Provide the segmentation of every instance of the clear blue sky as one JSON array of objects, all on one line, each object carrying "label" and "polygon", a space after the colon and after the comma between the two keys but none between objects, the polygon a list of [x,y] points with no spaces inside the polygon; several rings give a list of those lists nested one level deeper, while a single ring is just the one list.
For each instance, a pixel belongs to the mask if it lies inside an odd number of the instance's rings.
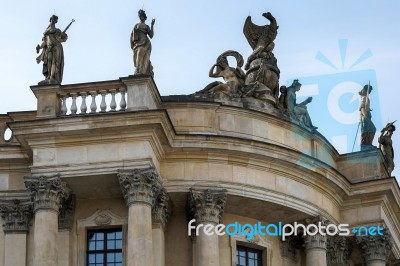
[{"label": "clear blue sky", "polygon": [[[304,84],[302,92],[304,96],[313,95],[313,101],[309,106],[310,113],[319,130],[343,152],[351,148],[357,128],[357,123],[344,124],[346,112],[352,114],[351,119],[357,118],[358,97],[354,95],[364,81],[376,85],[371,97],[373,104],[373,118],[378,129],[376,140],[382,126],[388,121],[399,120],[394,137],[395,152],[400,151],[400,121],[399,100],[396,90],[400,68],[400,37],[398,33],[400,2],[391,0],[375,1],[320,1],[292,1],[286,0],[262,1],[256,0],[146,1],[101,1],[97,0],[45,1],[3,1],[0,11],[0,71],[1,89],[0,114],[12,111],[35,110],[36,100],[29,87],[42,80],[41,65],[37,65],[35,47],[41,40],[43,31],[47,27],[50,16],[55,12],[59,18],[58,27],[64,29],[73,17],[76,21],[68,31],[69,40],[64,44],[65,63],[63,84],[115,79],[134,73],[129,38],[133,25],[138,22],[137,12],[144,4],[149,24],[152,18],[156,18],[155,35],[152,41],[153,49],[151,60],[154,67],[155,80],[161,95],[180,94],[189,94],[201,89],[214,80],[208,77],[209,68],[215,63],[215,59],[225,50],[236,50],[246,58],[250,55],[251,49],[242,33],[243,22],[250,13],[255,24],[266,25],[266,20],[260,15],[268,10],[275,16],[280,26],[274,52],[281,72],[281,84],[288,83],[296,77]],[[342,110],[344,117],[329,118],[329,110]],[[396,153],[397,168],[393,174],[400,177],[400,154]],[[327,58],[323,63],[315,58],[318,52]],[[331,128],[344,127],[344,131],[333,134]],[[364,60],[352,66],[362,54],[366,55]],[[332,97],[331,90],[336,90],[336,98]],[[345,145],[339,134],[345,134]],[[335,67],[329,66],[327,60]],[[339,39],[342,44],[339,50]]]}]

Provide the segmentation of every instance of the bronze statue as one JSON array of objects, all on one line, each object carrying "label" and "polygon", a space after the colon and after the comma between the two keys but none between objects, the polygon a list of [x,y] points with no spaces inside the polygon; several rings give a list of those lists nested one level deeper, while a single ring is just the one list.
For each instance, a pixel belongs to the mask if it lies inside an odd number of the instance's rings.
[{"label": "bronze statue", "polygon": [[309,97],[304,101],[300,103],[296,103],[296,92],[300,90],[302,84],[297,80],[297,79],[293,81],[292,85],[286,88],[286,91],[285,102],[291,119],[297,122],[302,126],[304,126],[312,130],[318,129],[312,123],[311,119],[308,112],[307,107],[306,105],[312,101],[312,97]]},{"label": "bronze statue", "polygon": [[361,135],[361,150],[367,149],[371,148],[374,137],[376,132],[376,128],[371,119],[372,118],[370,106],[370,102],[369,95],[371,92],[373,88],[369,85],[365,85],[361,91],[360,90],[359,94],[361,98],[361,104],[359,108],[360,113]]},{"label": "bronze statue", "polygon": [[151,52],[152,48],[150,40],[148,37],[153,38],[154,34],[153,28],[155,23],[155,19],[152,19],[151,26],[146,25],[145,22],[147,18],[145,11],[141,9],[138,12],[140,22],[135,25],[132,31],[130,38],[131,47],[133,51],[133,58],[135,69],[135,74],[141,74],[150,75],[154,76],[153,69],[150,59]]},{"label": "bronze statue", "polygon": [[260,26],[253,24],[251,20],[251,16],[248,16],[245,22],[243,30],[245,36],[250,45],[253,50],[252,54],[248,58],[245,68],[247,70],[245,82],[246,86],[244,93],[247,95],[251,95],[259,99],[272,101],[273,104],[276,104],[278,100],[279,88],[279,81],[280,71],[277,65],[277,60],[272,51],[275,45],[274,41],[277,35],[278,26],[275,18],[274,18],[270,12],[261,14],[270,21],[270,25]]},{"label": "bronze statue", "polygon": [[[243,65],[243,58],[237,51],[228,50],[220,55],[217,59],[215,64],[211,67],[209,72],[209,76],[215,78],[222,77],[226,83],[224,83],[217,81],[209,84],[202,90],[195,94],[207,94],[220,99],[230,97],[241,97],[241,90],[244,85],[245,74],[241,68]],[[237,64],[236,68],[230,67],[227,58],[229,56],[235,57]]]},{"label": "bronze statue", "polygon": [[61,84],[63,78],[64,58],[63,48],[61,43],[66,41],[68,37],[66,32],[71,25],[74,21],[73,19],[69,24],[63,32],[54,25],[58,22],[58,17],[54,14],[50,19],[50,23],[43,35],[42,42],[41,44],[36,46],[36,50],[38,54],[42,49],[42,53],[36,58],[37,63],[43,62],[43,68],[42,72],[46,79],[38,83],[41,84]]},{"label": "bronze statue", "polygon": [[391,138],[395,129],[396,129],[394,125],[395,121],[391,123],[389,123],[381,130],[381,134],[378,140],[380,146],[380,150],[381,150],[385,160],[389,174],[393,171],[395,166],[394,161],[394,150],[392,144],[392,140]]}]

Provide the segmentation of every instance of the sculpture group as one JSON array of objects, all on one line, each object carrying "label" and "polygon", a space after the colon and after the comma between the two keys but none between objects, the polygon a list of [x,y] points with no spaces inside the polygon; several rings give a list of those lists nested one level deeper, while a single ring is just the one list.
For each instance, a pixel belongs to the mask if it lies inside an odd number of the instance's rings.
[{"label": "sculpture group", "polygon": [[[225,51],[218,56],[215,63],[209,71],[209,77],[216,78],[223,78],[224,82],[216,81],[211,83],[201,90],[192,95],[196,98],[209,98],[216,101],[234,104],[238,103],[245,107],[255,108],[290,121],[312,132],[318,129],[312,122],[307,106],[312,100],[311,96],[299,104],[296,99],[296,93],[301,89],[301,83],[296,78],[290,86],[279,86],[280,70],[277,64],[277,60],[273,52],[279,26],[270,12],[261,14],[270,22],[266,25],[259,26],[252,23],[251,16],[248,16],[244,23],[243,32],[253,51],[248,57],[243,71],[244,60],[242,55],[236,51],[232,50]],[[50,19],[50,23],[43,34],[42,43],[36,46],[37,53],[42,51],[36,59],[37,63],[43,62],[43,68],[42,72],[45,78],[39,85],[56,84],[61,84],[63,77],[64,57],[62,43],[68,39],[66,32],[74,20],[62,31],[55,26],[59,18],[54,14]],[[154,35],[154,29],[155,19],[152,19],[150,26],[146,25],[147,15],[143,9],[138,11],[139,21],[134,27],[130,36],[130,45],[133,52],[133,61],[135,69],[134,75],[147,75],[154,76],[153,67],[150,59],[152,48],[150,40]],[[376,128],[372,120],[369,96],[373,88],[369,85],[365,85],[359,93],[361,104],[359,109],[360,113],[361,141],[361,150],[376,148],[372,143],[376,132]],[[394,155],[391,137],[395,130],[394,121],[383,128],[378,140],[389,174],[394,168]],[[236,67],[229,66],[228,57],[233,57],[236,61]]]}]

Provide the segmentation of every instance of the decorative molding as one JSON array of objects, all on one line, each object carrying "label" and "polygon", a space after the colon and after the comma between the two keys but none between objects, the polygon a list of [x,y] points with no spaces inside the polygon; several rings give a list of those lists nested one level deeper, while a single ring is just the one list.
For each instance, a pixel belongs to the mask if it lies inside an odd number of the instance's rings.
[{"label": "decorative molding", "polygon": [[208,189],[204,190],[196,190],[192,187],[189,192],[188,199],[189,213],[189,217],[194,217],[196,223],[200,223],[209,222],[217,224],[219,223],[224,210],[225,205],[227,197],[227,191],[223,189],[215,190]]},{"label": "decorative molding", "polygon": [[68,198],[70,193],[70,189],[67,186],[66,182],[62,181],[58,174],[50,177],[42,176],[36,178],[30,177],[25,177],[25,185],[30,193],[32,200],[34,204],[34,213],[38,210],[52,210],[58,212],[61,206],[62,202]]},{"label": "decorative molding", "polygon": [[161,190],[162,186],[161,180],[154,166],[149,168],[139,168],[131,170],[119,170],[117,175],[119,180],[120,185],[125,201],[128,206],[135,203],[143,203],[148,205],[153,206]]},{"label": "decorative molding", "polygon": [[76,198],[74,194],[70,194],[69,197],[62,202],[58,218],[58,229],[61,230],[71,230],[73,226],[75,208],[76,200]]},{"label": "decorative molding", "polygon": [[0,214],[3,220],[3,229],[5,233],[28,232],[30,224],[33,214],[33,206],[32,202],[28,199],[13,199],[11,200],[2,200],[0,203]]},{"label": "decorative molding", "polygon": [[334,236],[328,238],[327,247],[327,265],[330,266],[348,266],[350,262],[350,258],[352,251],[351,243],[349,238],[344,236]]},{"label": "decorative molding", "polygon": [[383,229],[383,235],[369,236],[356,236],[356,243],[360,248],[362,252],[364,259],[367,264],[373,261],[381,261],[385,263],[387,262],[393,245],[393,240],[391,235],[388,229]]},{"label": "decorative molding", "polygon": [[111,223],[112,219],[112,218],[108,211],[101,210],[100,212],[99,210],[97,217],[95,217],[94,221],[96,225],[102,226],[103,225],[109,225]]},{"label": "decorative molding", "polygon": [[113,225],[122,225],[127,224],[128,220],[128,218],[126,217],[122,217],[116,214],[115,214],[108,209],[104,210],[98,210],[88,217],[84,219],[79,219],[77,222],[77,227],[79,228],[92,227],[108,225],[112,226]]},{"label": "decorative molding", "polygon": [[152,223],[154,224],[159,223],[161,224],[163,229],[165,230],[170,214],[169,203],[169,196],[165,188],[161,188],[161,191],[158,196],[152,208]]}]

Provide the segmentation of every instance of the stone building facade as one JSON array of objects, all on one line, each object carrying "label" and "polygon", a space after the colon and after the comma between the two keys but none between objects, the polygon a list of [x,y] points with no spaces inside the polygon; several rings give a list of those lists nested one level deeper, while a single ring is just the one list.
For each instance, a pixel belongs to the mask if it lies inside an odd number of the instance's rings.
[{"label": "stone building facade", "polygon": [[[248,108],[217,102],[178,96],[161,97],[151,76],[136,75],[109,81],[67,85],[31,86],[38,102],[36,111],[12,112],[0,116],[0,132],[4,133],[8,127],[13,133],[10,139],[0,139],[0,209],[3,225],[0,235],[0,265],[10,266],[29,265],[39,266],[96,265],[176,266],[289,265],[323,266],[328,265],[395,265],[400,256],[400,191],[395,179],[389,175],[380,150],[374,149],[340,155],[322,135],[270,114]],[[305,225],[330,224],[348,224],[350,229],[375,226],[384,227],[382,235],[362,235],[334,236],[320,234],[291,236],[282,241],[280,236],[256,235],[250,239],[244,235],[207,235],[203,229],[189,236],[188,223],[194,219],[195,223],[211,228],[218,224],[288,224],[301,223]]]}]

